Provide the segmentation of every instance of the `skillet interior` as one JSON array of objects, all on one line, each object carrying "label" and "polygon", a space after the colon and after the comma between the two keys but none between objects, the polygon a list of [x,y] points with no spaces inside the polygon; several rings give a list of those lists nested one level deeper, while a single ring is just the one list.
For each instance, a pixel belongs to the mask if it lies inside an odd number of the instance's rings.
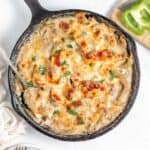
[{"label": "skillet interior", "polygon": [[133,76],[132,87],[129,98],[128,102],[124,110],[113,122],[101,129],[91,134],[84,135],[64,136],[57,134],[52,131],[46,129],[41,126],[34,121],[27,113],[21,97],[19,97],[15,94],[14,87],[14,81],[15,77],[11,69],[9,67],[8,73],[8,77],[9,87],[11,95],[12,104],[15,110],[30,124],[35,128],[47,135],[58,139],[70,141],[85,140],[87,140],[98,136],[101,135],[115,127],[126,115],[129,111],[134,102],[138,90],[139,82],[139,75],[140,77],[139,68],[139,64],[137,55],[136,51],[136,47],[134,42],[131,37],[110,20],[98,14],[89,11],[81,10],[61,10],[63,11],[51,12],[45,11],[41,11],[38,15],[38,17],[34,17],[31,23],[27,29],[22,35],[16,44],[12,52],[11,57],[12,62],[15,64],[17,59],[20,48],[24,42],[29,36],[33,31],[35,26],[40,23],[43,19],[61,17],[69,15],[72,15],[78,12],[84,12],[93,17],[98,21],[106,24],[115,28],[118,32],[122,34],[123,33],[126,39],[127,43],[127,47],[128,53],[133,55],[134,60],[133,71]]}]

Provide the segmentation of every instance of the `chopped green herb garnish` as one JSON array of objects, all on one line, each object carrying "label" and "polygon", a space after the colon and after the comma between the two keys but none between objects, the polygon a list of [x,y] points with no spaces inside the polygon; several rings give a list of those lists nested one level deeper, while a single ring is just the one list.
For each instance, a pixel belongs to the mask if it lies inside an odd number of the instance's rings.
[{"label": "chopped green herb garnish", "polygon": [[86,22],[85,25],[89,25],[90,23],[91,22]]},{"label": "chopped green herb garnish", "polygon": [[79,124],[84,124],[84,121],[82,117],[79,116],[77,117]]},{"label": "chopped green herb garnish", "polygon": [[69,71],[65,71],[64,74],[66,76],[70,75],[72,73]]},{"label": "chopped green herb garnish", "polygon": [[106,80],[104,79],[102,79],[101,78],[100,83],[102,83]]},{"label": "chopped green herb garnish", "polygon": [[63,37],[61,38],[62,42],[65,42],[65,38]]},{"label": "chopped green herb garnish", "polygon": [[39,72],[41,75],[45,74],[45,73],[47,70],[47,68],[43,66],[40,66],[39,68]]},{"label": "chopped green herb garnish", "polygon": [[32,61],[35,61],[36,59],[36,57],[34,55],[32,58]]},{"label": "chopped green herb garnish", "polygon": [[26,85],[29,87],[33,87],[33,82],[31,81],[27,82],[26,81]]},{"label": "chopped green herb garnish", "polygon": [[62,52],[62,49],[57,49],[59,50],[55,50],[54,53],[54,54],[58,54]]},{"label": "chopped green herb garnish", "polygon": [[110,82],[111,81],[115,78],[115,72],[111,70],[109,72],[110,77],[109,78]]},{"label": "chopped green herb garnish", "polygon": [[53,115],[59,115],[60,113],[60,111],[59,110],[55,110],[53,113]]},{"label": "chopped green herb garnish", "polygon": [[91,67],[93,67],[95,64],[91,62],[89,65]]},{"label": "chopped green herb garnish", "polygon": [[112,55],[115,55],[115,51],[112,51]]},{"label": "chopped green herb garnish", "polygon": [[68,113],[72,115],[77,115],[77,112],[75,110],[71,109],[67,111],[69,112]]},{"label": "chopped green herb garnish", "polygon": [[62,66],[67,65],[68,65],[66,60],[64,60],[61,64]]},{"label": "chopped green herb garnish", "polygon": [[74,38],[75,37],[70,37],[70,41],[71,39],[73,42]]},{"label": "chopped green herb garnish", "polygon": [[67,46],[68,48],[72,48],[74,47],[70,44],[68,44]]},{"label": "chopped green herb garnish", "polygon": [[52,58],[52,56],[49,56],[49,60],[53,59]]}]

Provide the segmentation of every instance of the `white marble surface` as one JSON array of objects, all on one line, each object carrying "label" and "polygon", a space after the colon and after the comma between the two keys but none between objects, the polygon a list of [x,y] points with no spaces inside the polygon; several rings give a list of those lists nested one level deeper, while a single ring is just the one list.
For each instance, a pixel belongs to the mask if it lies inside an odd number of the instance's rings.
[{"label": "white marble surface", "polygon": [[[150,83],[150,51],[146,49],[137,43],[138,55],[140,60],[141,74],[141,78],[140,87],[136,101],[132,109],[125,119],[114,129],[108,133],[101,137],[99,137],[93,140],[81,142],[65,142],[56,140],[48,137],[38,132],[27,124],[27,134],[17,139],[14,139],[14,143],[20,142],[27,143],[31,143],[40,146],[44,150],[77,150],[84,149],[89,150],[93,149],[97,150],[101,149],[102,150],[132,150],[130,149],[142,150],[140,149],[149,150],[150,148],[150,100],[149,95],[150,91],[149,87]],[[24,30],[28,25],[30,21],[31,17],[30,11],[26,5],[23,0],[0,0],[0,45],[4,47],[7,51],[9,55],[14,45],[18,38]],[[53,10],[60,9],[75,8],[88,9],[102,14],[107,16],[111,7],[115,5],[116,0],[40,0],[42,5],[47,8]]]}]

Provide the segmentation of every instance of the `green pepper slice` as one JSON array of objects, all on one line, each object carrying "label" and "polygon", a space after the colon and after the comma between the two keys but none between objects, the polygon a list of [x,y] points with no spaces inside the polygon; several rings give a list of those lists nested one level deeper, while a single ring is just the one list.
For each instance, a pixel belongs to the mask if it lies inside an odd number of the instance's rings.
[{"label": "green pepper slice", "polygon": [[140,0],[123,11],[123,12],[120,19],[122,24],[132,32],[138,35],[142,35],[143,34],[145,30],[150,30],[150,1],[148,0]]},{"label": "green pepper slice", "polygon": [[121,18],[121,21],[123,25],[131,31],[138,35],[142,35],[144,31],[144,30],[140,25],[139,23],[138,25],[138,23],[134,18],[130,12],[131,11],[127,11],[124,13],[123,14]]}]

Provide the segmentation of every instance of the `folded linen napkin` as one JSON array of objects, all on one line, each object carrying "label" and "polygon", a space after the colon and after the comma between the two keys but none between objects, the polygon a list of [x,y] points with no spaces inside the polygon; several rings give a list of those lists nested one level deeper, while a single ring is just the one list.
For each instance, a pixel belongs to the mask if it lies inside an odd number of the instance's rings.
[{"label": "folded linen napkin", "polygon": [[4,51],[2,48],[0,48],[0,149],[2,149],[8,145],[9,145],[11,141],[20,135],[25,134],[25,122],[16,114],[12,108],[10,103],[10,99],[9,95],[6,94],[6,90],[4,86],[4,73],[7,69],[7,64],[4,60],[3,58],[3,54],[1,52]]}]

